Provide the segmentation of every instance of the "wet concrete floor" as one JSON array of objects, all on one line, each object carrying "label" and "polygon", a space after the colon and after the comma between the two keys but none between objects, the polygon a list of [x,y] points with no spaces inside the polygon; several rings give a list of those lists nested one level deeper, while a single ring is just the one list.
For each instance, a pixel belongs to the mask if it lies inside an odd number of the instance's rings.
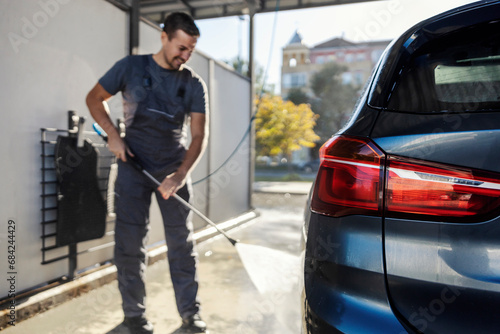
[{"label": "wet concrete floor", "polygon": [[[199,296],[202,304],[202,316],[212,334],[231,334],[235,333],[250,334],[293,334],[300,333],[300,307],[298,283],[300,275],[300,238],[302,219],[306,199],[306,195],[259,193],[253,195],[253,203],[261,215],[253,221],[228,232],[233,237],[248,245],[257,245],[286,252],[294,259],[283,274],[284,280],[283,288],[261,294],[245,269],[237,249],[221,236],[199,244],[197,248],[199,255],[199,269],[198,273],[200,282]],[[36,316],[4,330],[6,334],[36,333],[47,334],[129,334],[128,330],[121,325],[123,318],[121,310],[121,301],[115,281]],[[163,334],[180,333],[180,319],[176,310],[167,261],[160,261],[147,268],[147,316],[155,326],[155,333]]]}]

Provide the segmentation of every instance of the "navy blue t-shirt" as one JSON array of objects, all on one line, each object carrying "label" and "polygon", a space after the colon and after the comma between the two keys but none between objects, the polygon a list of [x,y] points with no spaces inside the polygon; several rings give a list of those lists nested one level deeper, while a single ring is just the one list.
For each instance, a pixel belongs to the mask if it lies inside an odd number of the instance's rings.
[{"label": "navy blue t-shirt", "polygon": [[146,89],[151,88],[155,94],[161,98],[164,97],[166,100],[182,98],[186,113],[194,112],[201,113],[206,113],[208,109],[208,99],[206,91],[206,86],[202,79],[191,69],[184,64],[180,70],[168,70],[161,67],[154,61],[151,54],[147,55],[135,55],[127,56],[118,61],[99,81],[102,87],[109,93],[113,95],[121,91],[123,97],[125,124],[129,126],[132,122],[138,102],[146,97]]},{"label": "navy blue t-shirt", "polygon": [[183,65],[180,70],[168,70],[161,67],[155,62],[151,55],[142,55],[140,56],[127,56],[116,63],[99,81],[102,87],[109,93],[113,95],[122,92],[126,131],[125,139],[129,147],[144,167],[153,171],[163,169],[182,160],[186,150],[186,115],[193,112],[206,114],[208,110],[208,100],[204,81],[188,67]]}]

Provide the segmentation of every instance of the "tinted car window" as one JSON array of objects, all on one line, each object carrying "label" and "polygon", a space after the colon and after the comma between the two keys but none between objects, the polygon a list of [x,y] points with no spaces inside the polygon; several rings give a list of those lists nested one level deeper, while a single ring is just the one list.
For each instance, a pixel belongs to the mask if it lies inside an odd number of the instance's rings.
[{"label": "tinted car window", "polygon": [[466,31],[447,35],[424,45],[411,55],[409,60],[396,76],[393,85],[393,89],[389,97],[387,107],[390,110],[414,112],[428,112],[449,111],[456,112],[500,109],[500,24],[496,22],[482,25]]}]

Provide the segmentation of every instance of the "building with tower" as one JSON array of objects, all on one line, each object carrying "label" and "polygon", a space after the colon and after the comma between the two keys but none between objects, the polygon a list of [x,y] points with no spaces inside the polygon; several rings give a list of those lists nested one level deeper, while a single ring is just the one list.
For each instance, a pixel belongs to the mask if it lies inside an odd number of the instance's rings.
[{"label": "building with tower", "polygon": [[291,88],[299,88],[309,96],[313,95],[309,83],[311,77],[327,63],[334,62],[347,68],[347,71],[343,73],[342,78],[343,83],[361,87],[368,79],[374,67],[385,49],[391,40],[355,43],[341,37],[337,37],[312,47],[305,45],[299,31],[296,31],[290,41],[282,50],[281,94],[286,99]]}]

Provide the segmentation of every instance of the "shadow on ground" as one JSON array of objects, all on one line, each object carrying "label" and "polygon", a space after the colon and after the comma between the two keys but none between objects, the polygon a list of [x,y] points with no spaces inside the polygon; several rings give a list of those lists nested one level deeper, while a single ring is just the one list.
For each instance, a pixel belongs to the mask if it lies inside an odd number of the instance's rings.
[{"label": "shadow on ground", "polygon": [[[129,334],[131,333],[125,325],[121,324],[119,325],[108,332],[105,334]],[[183,329],[184,328],[179,328],[174,331],[168,334],[190,334],[194,332],[188,332]],[[209,331],[206,331],[205,334],[209,334]]]}]

